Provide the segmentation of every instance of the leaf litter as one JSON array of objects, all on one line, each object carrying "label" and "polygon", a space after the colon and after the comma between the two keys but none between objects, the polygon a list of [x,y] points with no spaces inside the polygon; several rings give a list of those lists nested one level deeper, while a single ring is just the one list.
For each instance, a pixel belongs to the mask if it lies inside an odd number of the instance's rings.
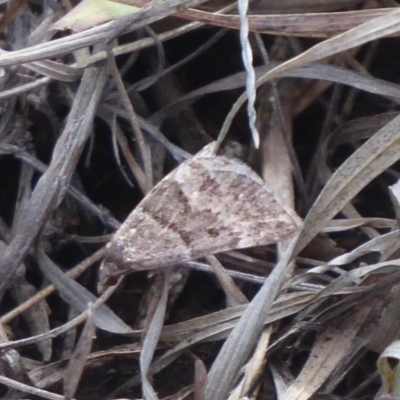
[{"label": "leaf litter", "polygon": [[[396,2],[374,1],[299,3],[294,7],[286,1],[260,2],[247,16],[257,90],[244,91],[247,77],[240,57],[239,22],[235,4],[216,4],[193,0],[164,2],[119,1],[82,1],[78,7],[68,10],[69,2],[49,2],[42,6],[30,0],[3,6],[0,24],[3,48],[0,53],[1,114],[0,127],[0,276],[3,363],[1,395],[52,398],[194,398],[199,400],[252,399],[393,399],[400,398],[398,364],[399,288],[397,163],[399,151],[398,85],[394,83],[399,14]],[[98,298],[95,291],[99,261],[104,254],[103,245],[145,194],[173,168],[217,138],[226,153],[233,142],[245,162],[259,172],[274,195],[305,218],[298,236],[274,246],[237,251],[183,263],[174,269],[132,274]],[[248,94],[255,96],[260,149],[254,149],[245,104]],[[77,339],[71,352],[65,332],[72,330]],[[230,30],[220,35],[217,27]]]}]

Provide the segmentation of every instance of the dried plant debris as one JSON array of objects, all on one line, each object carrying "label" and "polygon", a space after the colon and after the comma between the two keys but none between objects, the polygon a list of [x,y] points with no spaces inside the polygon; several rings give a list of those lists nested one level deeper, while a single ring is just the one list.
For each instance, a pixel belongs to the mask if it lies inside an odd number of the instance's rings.
[{"label": "dried plant debris", "polygon": [[398,358],[400,267],[399,226],[400,90],[398,80],[400,9],[396,0],[280,0],[240,1],[240,17],[236,3],[195,0],[146,1],[142,0],[0,1],[0,306],[0,398],[171,399],[221,400],[400,399]]}]

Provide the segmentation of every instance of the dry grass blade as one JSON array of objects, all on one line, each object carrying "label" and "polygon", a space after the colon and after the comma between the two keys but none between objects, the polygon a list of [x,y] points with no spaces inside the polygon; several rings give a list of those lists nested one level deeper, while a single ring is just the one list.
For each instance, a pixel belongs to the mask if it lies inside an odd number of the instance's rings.
[{"label": "dry grass blade", "polygon": [[[103,210],[84,194],[71,185],[69,185],[67,189],[67,194],[71,196],[84,207],[89,210],[101,220],[106,224],[116,230],[121,224],[109,213]],[[0,144],[0,155],[3,154],[12,155],[17,158],[29,165],[39,172],[44,173],[47,169],[46,165],[36,158],[26,152],[22,151],[20,147],[14,145],[6,144]]]},{"label": "dry grass blade", "polygon": [[[32,335],[40,334],[46,332],[50,329],[49,310],[45,301],[41,300],[24,312],[22,315]],[[36,288],[27,281],[26,277],[22,276],[17,276],[14,281],[12,288],[10,289],[10,293],[14,300],[19,304],[24,303],[24,301],[29,301],[37,292]],[[37,343],[37,346],[42,355],[42,358],[45,362],[50,360],[52,356],[52,340],[48,339]]]},{"label": "dry grass blade", "polygon": [[[61,63],[48,60],[43,61],[39,61],[31,63],[24,64],[24,67],[29,70],[34,71],[40,74],[46,75],[51,78],[62,81],[68,82],[72,82],[76,80],[81,74],[80,68],[75,68]],[[0,50],[0,55],[6,55],[11,53],[4,50]]]},{"label": "dry grass blade", "polygon": [[247,308],[243,315],[224,344],[210,371],[205,393],[205,400],[225,400],[232,387],[233,382],[237,379],[237,374],[254,347],[261,333],[264,323],[262,316],[268,313],[283,281],[285,274],[285,269],[291,260],[296,239],[294,239],[284,255],[264,284]]},{"label": "dry grass blade", "polygon": [[343,265],[348,264],[360,257],[366,254],[373,252],[378,252],[383,253],[397,243],[399,238],[399,231],[396,231],[381,235],[379,237],[371,239],[371,240],[361,245],[353,250],[335,258],[329,261],[328,265]]},{"label": "dry grass blade", "polygon": [[396,218],[398,226],[400,226],[400,183],[398,180],[395,184],[389,187],[390,195],[394,208],[396,216]]},{"label": "dry grass blade", "polygon": [[[8,342],[0,345],[4,350],[20,346],[24,346],[41,341],[56,337],[69,330],[74,328],[86,320],[88,315],[87,309],[85,312],[79,315],[65,324],[59,327],[53,329],[45,333],[35,336],[24,339],[19,340],[12,342]],[[118,287],[119,283],[117,285],[110,288],[102,294],[102,296],[93,303],[93,308],[96,309],[102,306],[110,297],[114,293]]]},{"label": "dry grass blade", "polygon": [[15,389],[19,391],[43,398],[51,400],[64,400],[65,398],[64,396],[60,395],[44,390],[35,388],[26,384],[19,382],[3,376],[0,376],[0,383],[10,388]]},{"label": "dry grass blade", "polygon": [[53,29],[65,30],[69,29],[80,32],[92,27],[108,21],[129,15],[138,12],[140,9],[136,7],[128,6],[111,1],[103,0],[84,0],[53,25]]},{"label": "dry grass blade", "polygon": [[[85,288],[62,272],[47,256],[44,252],[39,252],[38,259],[38,263],[43,273],[69,303],[73,307],[80,312],[84,312],[87,308],[87,304],[94,303],[97,299],[94,295]],[[96,326],[101,329],[118,334],[127,334],[132,333],[132,329],[113,313],[111,309],[104,305],[98,309],[93,317]]]},{"label": "dry grass blade", "polygon": [[146,144],[143,133],[140,127],[139,122],[129,98],[128,94],[125,88],[120,74],[117,67],[114,57],[110,51],[108,52],[110,69],[114,78],[120,96],[123,104],[128,114],[131,125],[134,132],[141,151],[141,156],[144,166],[145,178],[146,178],[142,188],[144,193],[148,193],[153,186],[153,173],[151,161],[151,156],[149,148]]},{"label": "dry grass blade", "polygon": [[[226,338],[244,312],[246,308],[245,306],[236,306],[216,313],[190,320],[179,324],[165,326],[161,335],[161,339],[172,343],[177,342],[180,350],[191,343],[202,340],[206,340],[217,334],[222,337]],[[303,309],[312,302],[315,297],[315,293],[297,293],[280,296],[275,302],[269,314],[264,320],[264,324],[271,323],[296,313]]]},{"label": "dry grass blade", "polygon": [[320,60],[330,56],[353,48],[399,31],[400,11],[396,9],[390,13],[367,22],[336,36],[316,45],[298,56],[280,65],[264,76],[257,82],[260,84],[277,77],[283,72],[293,68],[302,66],[312,62]]},{"label": "dry grass blade", "polygon": [[[382,399],[396,399],[400,394],[400,385],[399,368],[398,363],[400,359],[400,341],[395,341],[386,348],[380,356],[377,364],[379,372],[381,376],[382,382],[382,387],[380,392],[373,398],[377,400]],[[397,360],[397,364],[394,368],[392,363],[387,359]]]},{"label": "dry grass blade", "polygon": [[[42,300],[47,296],[54,292],[55,288],[54,285],[49,285],[38,293],[18,306],[11,311],[5,314],[0,318],[0,322],[4,324],[7,323],[18,316],[20,314]],[[73,277],[77,277],[83,272],[91,265],[102,258],[105,250],[101,249],[86,260],[84,261],[69,272],[68,276]]]},{"label": "dry grass blade", "polygon": [[399,131],[400,121],[400,117],[396,117],[378,132],[345,161],[330,179],[308,213],[304,222],[304,232],[299,238],[297,246],[297,252],[305,247],[314,236],[323,228],[324,224],[332,218],[363,188],[376,177],[399,159],[400,143],[400,135]]},{"label": "dry grass blade", "polygon": [[[49,311],[46,302],[41,299],[23,312],[22,315],[27,324],[32,335],[41,334],[48,331],[50,327],[49,318]],[[14,279],[12,286],[10,289],[10,293],[14,300],[19,304],[29,300],[35,295],[36,291],[35,287],[28,282],[25,276],[18,274]],[[49,361],[52,355],[52,342],[50,338],[37,344],[38,348],[42,355],[43,361]],[[0,241],[0,252],[4,252],[6,248],[5,242]],[[5,320],[0,322],[4,324]]]},{"label": "dry grass blade", "polygon": [[250,393],[255,386],[259,386],[258,383],[261,377],[262,372],[267,361],[265,355],[270,344],[271,337],[272,331],[272,326],[268,326],[270,327],[265,328],[262,334],[252,357],[245,367],[245,372],[243,377],[241,381],[230,395],[228,400],[243,400],[243,394]]},{"label": "dry grass blade", "polygon": [[227,303],[229,308],[239,305],[245,304],[249,303],[247,299],[240,290],[224,268],[220,263],[216,257],[212,256],[205,257],[212,267],[219,282],[224,291],[227,298]]},{"label": "dry grass blade", "polygon": [[366,347],[378,353],[382,352],[388,345],[399,338],[400,320],[400,312],[399,303],[400,285],[397,284],[389,289],[385,294],[385,295],[372,300],[370,304],[374,307],[374,312],[371,317],[369,322],[371,326],[363,336],[367,341]]},{"label": "dry grass blade", "polygon": [[90,307],[89,307],[87,319],[79,340],[73,353],[71,356],[66,369],[63,381],[63,391],[66,399],[71,400],[75,394],[84,369],[86,364],[87,358],[90,353],[93,341],[93,337],[95,333],[95,323],[94,310]]},{"label": "dry grass blade", "polygon": [[352,352],[355,345],[357,346],[356,337],[365,321],[370,311],[370,307],[366,306],[357,310],[350,310],[345,317],[341,316],[330,322],[328,326],[319,334],[313,346],[307,361],[302,370],[295,380],[281,398],[283,400],[307,400],[324,384],[326,380],[331,374],[340,364],[342,360]]},{"label": "dry grass blade", "polygon": [[[65,368],[68,363],[68,359],[64,359],[35,368],[29,372],[29,377],[33,384],[38,388],[45,388],[62,381],[64,376]],[[126,357],[139,355],[142,347],[137,343],[129,345],[117,346],[106,351],[92,352],[88,357],[86,365],[87,372],[88,371],[95,368],[99,365],[105,364],[110,357]]]},{"label": "dry grass blade", "polygon": [[265,2],[254,6],[263,11],[267,13],[297,12],[304,13],[318,12],[329,11],[334,11],[340,9],[344,7],[348,7],[357,5],[363,2],[363,0],[319,0],[317,3],[313,0],[271,0],[266,3]]},{"label": "dry grass blade", "polygon": [[194,393],[194,400],[204,400],[204,391],[206,383],[207,377],[207,372],[206,368],[204,364],[201,360],[196,360],[195,363],[195,372]]},{"label": "dry grass blade", "polygon": [[[282,77],[314,79],[319,79],[344,84],[365,91],[385,96],[400,98],[400,86],[375,78],[363,76],[355,72],[331,65],[315,64],[311,65],[292,69],[282,73]],[[200,97],[209,94],[219,92],[223,90],[229,90],[243,87],[245,84],[245,73],[241,72],[207,85],[187,94],[172,104],[152,115],[151,120],[158,124],[168,116],[178,111],[182,108],[189,105]],[[273,70],[273,67],[267,66],[255,67],[256,74],[258,78],[262,76],[269,71]]]},{"label": "dry grass blade", "polygon": [[[390,201],[386,188],[399,180],[400,128],[398,72],[400,12],[395,0],[270,0],[254,2],[241,1],[242,47],[239,42],[237,6],[196,0],[149,1],[145,0],[83,0],[70,14],[55,1],[26,0],[18,13],[4,12],[8,30],[1,31],[0,72],[0,259],[1,359],[0,398],[41,396],[49,399],[118,398],[224,400],[372,398],[379,388],[375,363],[379,352],[398,336],[400,276],[398,202],[395,187]],[[261,151],[255,150],[244,105],[246,77],[240,51],[245,48],[247,68],[254,75],[249,97],[254,97]],[[387,355],[381,365],[386,387],[376,398],[397,398],[398,365]],[[229,131],[230,137],[216,155],[218,131],[226,118],[219,140]],[[114,10],[122,4],[138,8],[116,10],[135,13],[115,20]],[[97,14],[75,19],[86,5],[94,5]],[[93,295],[100,275],[103,288],[112,284],[101,297]],[[19,1],[0,1],[0,13]],[[70,361],[76,334],[82,329],[83,334]],[[68,27],[88,30],[73,34],[60,30]],[[88,303],[97,310],[88,321]],[[294,210],[307,217],[304,227]]]},{"label": "dry grass blade", "polygon": [[194,7],[205,2],[205,0],[173,0],[166,3],[162,3],[158,4],[153,7],[143,9],[132,16],[118,19],[70,36],[45,43],[29,47],[25,49],[7,54],[0,55],[0,66],[9,66],[17,64],[21,64],[32,61],[37,61],[56,56],[60,56],[82,48],[110,41],[121,33],[121,29],[125,33],[138,29],[175,13],[178,9],[188,7]]},{"label": "dry grass blade", "polygon": [[[245,307],[241,306],[231,308],[209,316],[202,317],[172,326],[164,327],[161,337],[162,340],[174,343],[177,342],[176,346],[166,352],[153,363],[150,368],[151,373],[154,374],[171,364],[183,351],[197,343],[219,340],[227,337],[237,323],[237,319],[244,313]],[[303,293],[294,296],[288,295],[284,295],[274,303],[274,306],[263,324],[265,324],[277,321],[302,309],[315,297],[315,294]],[[128,389],[140,382],[140,376],[136,376],[126,382],[124,386],[119,388],[118,392]],[[296,298],[300,298],[297,304]]]},{"label": "dry grass blade", "polygon": [[[395,8],[386,8],[382,9],[363,10],[333,13],[297,14],[249,15],[249,29],[254,32],[285,35],[321,38],[327,38],[344,32],[378,17],[384,16],[396,10]],[[234,15],[223,15],[197,10],[188,10],[178,14],[181,18],[197,21],[227,28],[238,29],[240,25],[238,16]]]},{"label": "dry grass blade", "polygon": [[168,268],[164,274],[164,283],[161,296],[158,304],[143,341],[143,347],[140,356],[140,370],[142,382],[142,387],[143,395],[146,400],[159,400],[153,388],[150,383],[148,375],[150,366],[162,329],[164,321],[168,295],[170,270]]},{"label": "dry grass blade", "polygon": [[[361,45],[373,40],[392,34],[399,31],[400,11],[396,10],[382,17],[376,18],[361,25],[316,45],[296,57],[289,60],[274,68],[257,80],[257,88],[265,83],[281,76],[283,73],[296,67],[300,67],[305,65],[353,48]],[[218,141],[222,142],[225,137],[235,115],[246,100],[246,95],[242,94],[235,103],[225,120],[220,132]]]},{"label": "dry grass blade", "polygon": [[2,289],[3,293],[16,269],[34,241],[47,219],[62,199],[84,145],[91,131],[94,115],[104,87],[108,73],[105,67],[91,68],[86,70],[66,127],[54,151],[53,161],[36,186],[15,228],[13,237],[5,252],[0,255],[0,269],[2,277]]}]

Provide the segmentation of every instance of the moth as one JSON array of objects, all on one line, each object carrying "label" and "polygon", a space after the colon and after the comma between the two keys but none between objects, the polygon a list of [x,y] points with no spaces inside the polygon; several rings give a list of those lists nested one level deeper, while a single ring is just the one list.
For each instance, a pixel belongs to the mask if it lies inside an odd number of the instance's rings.
[{"label": "moth", "polygon": [[265,245],[278,242],[291,237],[301,229],[302,222],[295,212],[280,201],[257,174],[249,167],[237,159],[215,154],[216,141],[205,147],[197,154],[180,165],[155,186],[132,212],[107,245],[105,257],[99,271],[99,287],[103,287],[112,277],[135,271],[156,269],[230,250]]}]

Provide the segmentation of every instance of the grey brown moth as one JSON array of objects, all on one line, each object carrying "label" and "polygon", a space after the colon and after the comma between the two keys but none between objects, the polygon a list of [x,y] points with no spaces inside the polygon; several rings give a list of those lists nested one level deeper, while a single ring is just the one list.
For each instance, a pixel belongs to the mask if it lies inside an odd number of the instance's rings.
[{"label": "grey brown moth", "polygon": [[107,245],[105,258],[100,269],[99,287],[105,286],[111,277],[135,271],[160,268],[225,251],[275,243],[291,237],[300,230],[302,222],[295,212],[281,202],[255,172],[239,160],[215,154],[216,143],[212,142],[194,156],[180,165],[155,186],[132,212]]}]

